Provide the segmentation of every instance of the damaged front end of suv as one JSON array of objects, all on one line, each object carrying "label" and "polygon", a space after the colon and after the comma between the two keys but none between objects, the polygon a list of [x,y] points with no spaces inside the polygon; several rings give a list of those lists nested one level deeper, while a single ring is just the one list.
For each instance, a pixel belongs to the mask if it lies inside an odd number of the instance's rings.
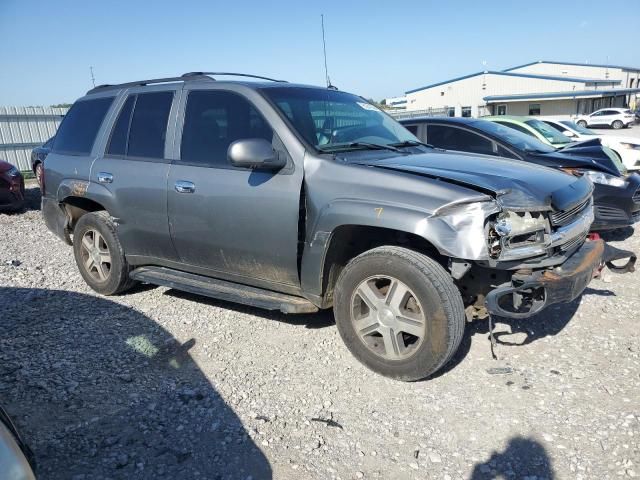
[{"label": "damaged front end of suv", "polygon": [[[579,197],[573,196],[573,201],[562,199],[564,191],[549,196],[544,203],[533,203],[519,191],[501,191],[480,201],[449,206],[435,212],[430,219],[431,229],[436,225],[444,245],[453,245],[456,251],[451,253],[449,268],[463,295],[469,317],[484,317],[491,314],[512,318],[524,318],[534,315],[549,305],[571,301],[580,295],[592,278],[599,276],[605,265],[618,274],[633,271],[636,258],[634,253],[612,247],[601,240],[588,240],[589,230],[594,218],[593,203],[591,195],[592,186],[585,179],[573,184],[571,190],[583,193]],[[626,259],[626,263],[620,266],[612,262]]]}]

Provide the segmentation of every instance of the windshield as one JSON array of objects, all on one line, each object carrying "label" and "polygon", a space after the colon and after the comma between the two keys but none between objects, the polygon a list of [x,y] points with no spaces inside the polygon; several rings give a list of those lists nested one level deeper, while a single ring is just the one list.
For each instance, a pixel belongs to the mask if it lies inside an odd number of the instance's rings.
[{"label": "windshield", "polygon": [[596,133],[591,130],[590,130],[575,123],[576,122],[562,120],[560,123],[567,126],[573,130],[583,135],[597,135]]},{"label": "windshield", "polygon": [[373,105],[357,96],[343,92],[328,89],[297,87],[269,87],[261,90],[288,119],[299,134],[310,144],[320,151],[328,151],[367,148],[373,144],[382,146],[400,145],[406,142],[420,142],[407,129]]},{"label": "windshield", "polygon": [[473,126],[489,134],[496,136],[513,147],[522,151],[533,151],[543,153],[549,153],[557,150],[541,141],[526,134],[520,132],[510,127],[507,127],[491,121],[483,120],[477,120],[473,122]]},{"label": "windshield", "polygon": [[550,143],[555,144],[567,144],[573,141],[568,137],[563,134],[555,128],[539,120],[535,119],[525,120],[525,123],[533,128],[545,137]]}]

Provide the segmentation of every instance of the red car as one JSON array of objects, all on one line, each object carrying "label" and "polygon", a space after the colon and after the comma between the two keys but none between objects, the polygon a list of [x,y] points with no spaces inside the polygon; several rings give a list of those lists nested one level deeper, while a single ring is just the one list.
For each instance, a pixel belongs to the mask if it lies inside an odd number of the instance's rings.
[{"label": "red car", "polygon": [[0,210],[5,211],[14,211],[22,209],[24,204],[25,194],[24,180],[22,175],[19,170],[10,163],[0,160]]}]

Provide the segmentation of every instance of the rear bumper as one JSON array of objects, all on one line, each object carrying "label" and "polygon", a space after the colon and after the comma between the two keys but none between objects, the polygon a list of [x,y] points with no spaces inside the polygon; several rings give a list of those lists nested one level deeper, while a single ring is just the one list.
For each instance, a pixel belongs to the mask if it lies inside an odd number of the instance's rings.
[{"label": "rear bumper", "polygon": [[68,217],[66,212],[56,200],[43,195],[41,203],[41,210],[45,224],[48,229],[68,244],[71,245],[70,233],[68,229]]},{"label": "rear bumper", "polygon": [[[634,253],[617,249],[608,245],[602,240],[586,242],[570,257],[561,265],[552,269],[532,270],[521,270],[514,272],[510,283],[501,285],[490,292],[486,297],[486,310],[491,314],[509,318],[525,318],[535,315],[548,306],[553,304],[570,302],[581,294],[594,276],[598,275],[601,269],[606,265],[613,271],[617,273],[626,273],[634,270],[636,258]],[[621,267],[611,264],[612,260],[628,259],[627,263]]]}]

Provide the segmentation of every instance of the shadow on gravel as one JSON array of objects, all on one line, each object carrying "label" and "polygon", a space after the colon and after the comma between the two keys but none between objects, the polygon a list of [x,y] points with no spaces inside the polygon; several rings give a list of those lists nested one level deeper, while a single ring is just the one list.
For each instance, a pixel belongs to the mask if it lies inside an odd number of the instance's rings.
[{"label": "shadow on gravel", "polygon": [[476,464],[469,480],[487,480],[507,478],[532,478],[552,480],[556,477],[551,461],[543,445],[534,439],[518,436],[510,439],[506,449],[502,452],[494,452],[486,462]]},{"label": "shadow on gravel", "polygon": [[236,303],[193,294],[183,291],[170,289],[165,292],[165,295],[209,305],[241,313],[248,314],[293,325],[299,325],[304,326],[309,329],[318,329],[331,326],[335,324],[333,314],[331,309],[324,310],[311,314],[285,314],[278,311],[270,311]]},{"label": "shadow on gravel", "polygon": [[0,401],[15,420],[25,439],[34,450],[41,479],[147,478],[152,479],[200,478],[213,479],[269,479],[273,475],[268,461],[249,436],[239,419],[220,396],[190,356],[189,351],[197,342],[194,338],[181,343],[151,319],[135,310],[102,298],[66,291],[0,287],[2,314],[0,318]]}]

